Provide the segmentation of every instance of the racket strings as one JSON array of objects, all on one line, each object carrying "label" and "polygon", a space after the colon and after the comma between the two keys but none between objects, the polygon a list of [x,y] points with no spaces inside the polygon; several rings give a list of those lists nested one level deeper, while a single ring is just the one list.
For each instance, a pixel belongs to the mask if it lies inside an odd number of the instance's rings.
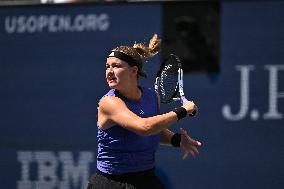
[{"label": "racket strings", "polygon": [[172,98],[176,96],[178,83],[178,70],[179,68],[175,61],[169,58],[161,71],[159,87],[159,93],[161,100],[161,101],[168,102],[166,101],[171,101]]}]

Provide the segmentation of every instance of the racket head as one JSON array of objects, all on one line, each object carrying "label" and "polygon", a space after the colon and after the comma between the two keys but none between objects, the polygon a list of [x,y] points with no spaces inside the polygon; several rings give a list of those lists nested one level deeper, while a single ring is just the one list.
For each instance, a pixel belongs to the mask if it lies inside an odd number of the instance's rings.
[{"label": "racket head", "polygon": [[175,101],[180,99],[175,97],[179,96],[178,95],[179,91],[178,79],[179,75],[178,69],[181,68],[181,62],[177,56],[173,54],[171,54],[161,63],[159,71],[157,73],[156,81],[155,86],[156,90],[159,94],[161,103],[169,103]]}]

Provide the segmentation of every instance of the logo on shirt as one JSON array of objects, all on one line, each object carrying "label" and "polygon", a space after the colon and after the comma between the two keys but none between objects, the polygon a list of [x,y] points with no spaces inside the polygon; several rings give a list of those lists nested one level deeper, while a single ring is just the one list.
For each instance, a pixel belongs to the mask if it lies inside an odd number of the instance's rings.
[{"label": "logo on shirt", "polygon": [[140,113],[141,116],[142,114],[143,116],[144,112],[141,108]]}]

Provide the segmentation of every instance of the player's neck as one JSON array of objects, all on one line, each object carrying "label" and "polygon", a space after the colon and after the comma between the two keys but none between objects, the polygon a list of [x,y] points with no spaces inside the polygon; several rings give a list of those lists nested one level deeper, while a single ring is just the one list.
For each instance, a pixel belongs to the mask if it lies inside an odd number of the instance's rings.
[{"label": "player's neck", "polygon": [[129,86],[123,89],[124,90],[119,90],[119,91],[122,95],[128,99],[135,101],[139,101],[142,95],[142,92],[138,86],[139,85],[131,85],[133,86]]}]

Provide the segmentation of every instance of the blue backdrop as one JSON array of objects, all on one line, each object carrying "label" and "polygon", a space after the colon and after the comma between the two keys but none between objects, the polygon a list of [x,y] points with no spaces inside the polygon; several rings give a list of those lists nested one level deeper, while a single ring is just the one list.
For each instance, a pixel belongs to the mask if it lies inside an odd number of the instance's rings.
[{"label": "blue backdrop", "polygon": [[[0,178],[1,188],[34,189],[51,188],[58,189],[85,188],[88,179],[95,170],[96,152],[96,112],[98,99],[108,90],[104,77],[105,58],[111,48],[124,44],[130,45],[136,41],[148,42],[153,33],[163,34],[162,27],[162,5],[157,3],[145,4],[121,4],[38,6],[0,7]],[[284,145],[283,141],[284,133],[283,121],[284,103],[284,66],[283,62],[284,38],[284,2],[249,2],[236,1],[221,3],[221,38],[220,72],[216,74],[194,73],[185,75],[185,93],[199,105],[200,111],[198,117],[184,120],[173,126],[173,130],[182,127],[186,128],[192,136],[203,142],[199,157],[182,161],[178,148],[160,147],[157,154],[157,172],[169,188],[178,189],[190,188],[245,189],[255,188],[264,189],[270,188],[277,189],[284,189]],[[160,57],[156,56],[144,66],[149,78],[140,80],[142,85],[153,87],[155,72],[159,65]],[[164,112],[178,104],[168,107],[162,106]]]}]

